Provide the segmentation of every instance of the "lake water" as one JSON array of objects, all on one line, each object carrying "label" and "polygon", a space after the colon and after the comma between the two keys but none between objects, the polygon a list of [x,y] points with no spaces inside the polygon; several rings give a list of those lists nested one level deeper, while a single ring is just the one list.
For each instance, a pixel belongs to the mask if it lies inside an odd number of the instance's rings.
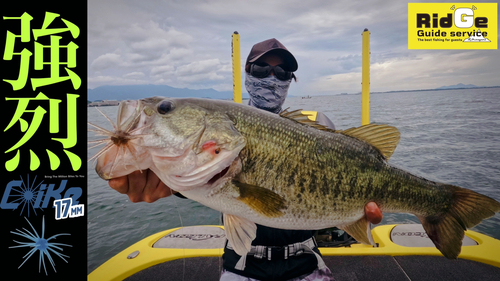
[{"label": "lake water", "polygon": [[[405,92],[371,94],[371,122],[387,124],[397,127],[401,133],[401,140],[389,162],[393,165],[431,180],[456,185],[476,191],[500,201],[500,88]],[[220,224],[220,213],[188,199],[180,199],[174,196],[158,200],[154,203],[131,203],[127,196],[120,194],[108,187],[107,183],[99,178],[89,162],[88,185],[88,270],[90,272],[117,253],[139,240],[157,232],[175,227],[205,224]],[[316,96],[309,99],[290,98],[285,102],[285,108],[323,111],[335,124],[337,129],[344,129],[361,126],[361,95]],[[500,240],[500,213],[484,221],[472,229]],[[381,224],[408,223],[418,223],[418,219],[412,215],[385,213]],[[93,108],[88,108],[89,122],[110,128],[112,126]],[[115,121],[117,106],[99,108]],[[88,156],[91,157],[99,148],[89,149]],[[97,138],[89,133],[89,141]]]}]

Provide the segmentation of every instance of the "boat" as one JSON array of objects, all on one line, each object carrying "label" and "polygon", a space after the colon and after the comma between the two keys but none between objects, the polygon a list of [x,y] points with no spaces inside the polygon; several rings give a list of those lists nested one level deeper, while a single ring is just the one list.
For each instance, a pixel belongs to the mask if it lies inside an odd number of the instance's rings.
[{"label": "boat", "polygon": [[309,96],[303,96],[302,99],[311,99],[311,96],[307,95]]},{"label": "boat", "polygon": [[[350,238],[342,239],[347,235],[330,232],[330,239],[325,239],[325,234],[321,235],[323,240],[318,239],[319,249],[326,264],[332,272],[336,280],[486,280],[500,280],[500,240],[470,230],[466,230],[461,253],[456,260],[448,260],[436,249],[420,224],[379,225],[371,230],[377,247],[360,244]],[[88,281],[117,280],[219,280],[222,267],[222,257],[224,245],[226,240],[223,226],[213,225],[180,227],[158,232],[132,245],[111,258],[88,275]]]}]

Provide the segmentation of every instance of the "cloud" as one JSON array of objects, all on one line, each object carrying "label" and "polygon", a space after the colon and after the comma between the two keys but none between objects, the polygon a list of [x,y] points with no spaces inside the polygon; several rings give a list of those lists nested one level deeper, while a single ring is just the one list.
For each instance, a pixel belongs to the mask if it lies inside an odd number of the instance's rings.
[{"label": "cloud", "polygon": [[[169,83],[177,80],[173,77],[166,77],[174,75],[175,68],[181,66],[189,65],[193,59],[199,59],[197,55],[193,55],[193,49],[191,45],[193,37],[170,26],[166,26],[152,20],[148,20],[143,22],[133,22],[127,23],[119,27],[117,32],[111,34],[107,32],[96,32],[97,36],[109,36],[113,37],[113,42],[109,44],[114,50],[101,54],[91,61],[92,47],[89,48],[89,59],[91,62],[89,66],[89,77],[93,77],[96,79],[88,79],[89,86],[94,87],[108,83],[116,84],[122,82],[128,84],[135,84],[141,81],[148,83]],[[207,75],[212,79],[221,79],[221,77],[216,75]],[[150,73],[152,81],[148,81],[144,73]],[[193,78],[183,80],[192,80]]]},{"label": "cloud", "polygon": [[167,27],[166,29],[160,28],[159,23],[151,21],[141,24],[136,23],[131,25],[126,31],[123,38],[135,56],[131,56],[136,60],[155,60],[159,58],[163,55],[169,53],[170,49],[186,49],[190,47],[189,45],[192,40],[191,36],[182,32],[177,31],[174,27]]},{"label": "cloud", "polygon": [[145,74],[142,72],[130,72],[132,73],[128,73],[122,76],[125,78],[128,78],[137,79],[145,77]]},{"label": "cloud", "polygon": [[[300,64],[297,73],[299,80],[290,90],[291,95],[324,93],[360,92],[361,50],[361,33],[366,26],[371,32],[372,91],[392,90],[452,85],[464,81],[478,85],[495,85],[500,68],[500,59],[494,52],[458,51],[407,50],[407,2],[376,0],[368,2],[341,0],[333,2],[324,0],[254,1],[238,1],[228,2],[224,0],[188,1],[89,0],[89,52],[89,86],[94,87],[108,83],[143,83],[167,84],[175,87],[232,89],[231,62],[231,35],[236,29],[240,34],[242,63],[254,43],[271,38],[278,38],[294,55]],[[468,63],[460,65],[459,60]]]},{"label": "cloud", "polygon": [[217,59],[209,59],[207,60],[197,61],[184,65],[177,67],[175,73],[179,81],[184,82],[205,82],[208,80],[216,81],[225,79],[225,77],[217,72],[227,72],[227,68]]},{"label": "cloud", "polygon": [[224,78],[224,76],[218,74],[213,72],[208,72],[210,73],[202,73],[190,75],[186,76],[178,77],[178,80],[182,82],[205,82],[208,80],[223,80]]},{"label": "cloud", "polygon": [[[413,53],[402,54],[394,53],[380,54],[370,66],[370,88],[371,92],[397,90],[430,89],[446,85],[456,84],[461,81],[465,84],[471,83],[481,86],[492,86],[496,84],[487,81],[497,73],[494,68],[488,71],[485,67],[488,62],[488,58],[480,56],[476,53],[472,53],[469,51],[422,51],[417,54]],[[321,93],[338,94],[342,92],[356,93],[361,91],[361,67],[356,71],[322,76],[317,78],[310,86],[308,90],[312,92]],[[479,80],[470,74],[481,73],[483,77]],[[337,58],[341,61],[343,59],[348,60],[353,58],[348,56],[343,58]],[[495,60],[500,63],[500,58]]]},{"label": "cloud", "polygon": [[166,73],[171,74],[174,72],[174,67],[171,65],[163,65],[161,66],[156,66],[151,69],[150,73],[153,77],[154,76]]},{"label": "cloud", "polygon": [[117,78],[116,77],[108,76],[93,76],[95,77],[90,77],[88,78],[89,82],[98,83],[110,83],[114,82]]},{"label": "cloud", "polygon": [[183,76],[203,73],[217,71],[221,66],[219,59],[208,59],[210,60],[197,61],[181,66],[177,68],[176,74]]},{"label": "cloud", "polygon": [[122,65],[123,61],[120,55],[119,54],[111,53],[107,53],[105,54],[100,56],[92,62],[90,66],[92,69],[97,71],[106,69],[112,67],[118,67]]},{"label": "cloud", "polygon": [[181,64],[175,68],[173,65],[166,65],[156,66],[151,69],[150,75],[155,79],[155,83],[170,83],[171,86],[184,87],[191,84],[191,88],[198,88],[202,85],[205,85],[209,88],[213,86],[211,83],[215,81],[227,81],[228,85],[224,86],[217,84],[217,87],[221,89],[233,85],[230,81],[231,75],[231,67],[227,64],[221,63],[219,59],[210,59],[204,60],[196,61],[185,64]]},{"label": "cloud", "polygon": [[[90,83],[101,86],[102,85],[136,85],[149,84],[149,81],[144,79],[140,79],[131,77],[121,77],[111,76],[99,75],[101,76],[97,76],[89,77],[88,79],[89,83]],[[91,88],[96,88],[97,86],[95,87],[88,87]]]},{"label": "cloud", "polygon": [[325,76],[315,79],[314,83],[312,83],[307,92],[329,94],[338,94],[344,92],[354,92],[357,86],[360,92],[361,72],[350,72],[348,73],[344,73],[332,75]]}]

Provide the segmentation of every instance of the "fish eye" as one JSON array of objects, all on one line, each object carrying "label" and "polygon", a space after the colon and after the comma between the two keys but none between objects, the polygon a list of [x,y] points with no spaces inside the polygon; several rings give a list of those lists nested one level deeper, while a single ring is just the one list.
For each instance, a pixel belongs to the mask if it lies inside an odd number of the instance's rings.
[{"label": "fish eye", "polygon": [[172,102],[170,101],[163,101],[158,105],[157,109],[158,113],[162,114],[163,115],[171,111],[174,107]]}]

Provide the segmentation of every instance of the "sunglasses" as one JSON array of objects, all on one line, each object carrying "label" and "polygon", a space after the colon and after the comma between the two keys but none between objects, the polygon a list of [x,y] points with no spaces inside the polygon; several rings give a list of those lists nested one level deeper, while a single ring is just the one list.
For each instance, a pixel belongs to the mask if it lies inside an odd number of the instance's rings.
[{"label": "sunglasses", "polygon": [[291,79],[294,75],[293,72],[285,70],[283,65],[272,66],[268,64],[264,63],[255,64],[257,63],[255,63],[250,65],[250,74],[255,77],[258,78],[264,78],[269,76],[271,72],[272,71],[273,71],[277,79],[284,81]]}]

